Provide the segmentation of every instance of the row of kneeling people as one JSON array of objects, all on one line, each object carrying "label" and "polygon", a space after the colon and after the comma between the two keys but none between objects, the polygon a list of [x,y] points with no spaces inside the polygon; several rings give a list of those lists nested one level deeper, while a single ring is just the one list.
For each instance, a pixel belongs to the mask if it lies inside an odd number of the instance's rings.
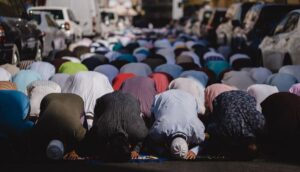
[{"label": "row of kneeling people", "polygon": [[[142,153],[178,159],[194,159],[199,155],[223,155],[230,158],[247,159],[253,159],[262,152],[270,155],[294,157],[299,154],[300,126],[300,109],[298,105],[300,101],[300,97],[294,93],[300,89],[297,85],[291,88],[291,92],[279,92],[276,87],[265,85],[252,85],[247,92],[224,84],[214,84],[209,86],[204,90],[203,100],[195,98],[195,84],[183,82],[174,83],[172,88],[157,94],[153,94],[153,101],[144,101],[149,99],[149,89],[144,90],[136,88],[136,84],[129,85],[123,84],[120,91],[109,91],[96,100],[93,112],[86,112],[84,102],[81,96],[71,93],[52,93],[45,96],[41,101],[38,119],[34,120],[30,118],[30,100],[24,93],[12,89],[0,90],[0,129],[1,151],[8,158],[25,157],[29,159],[69,159],[92,158],[108,161],[126,161],[137,158]],[[34,89],[39,88],[35,93],[43,95],[44,91],[55,90],[50,81],[42,81],[35,83]],[[87,97],[94,97],[93,90],[88,90]]]}]

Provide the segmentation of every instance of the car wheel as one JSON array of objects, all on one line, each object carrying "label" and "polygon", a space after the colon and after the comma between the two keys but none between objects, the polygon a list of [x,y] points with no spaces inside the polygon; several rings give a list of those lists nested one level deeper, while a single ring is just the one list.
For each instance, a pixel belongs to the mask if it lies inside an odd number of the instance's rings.
[{"label": "car wheel", "polygon": [[16,44],[14,44],[13,47],[12,55],[11,64],[16,65],[18,65],[20,61],[20,56],[18,48]]},{"label": "car wheel", "polygon": [[292,61],[290,55],[288,54],[286,54],[283,61],[283,66],[288,65],[292,65]]},{"label": "car wheel", "polygon": [[40,42],[39,40],[36,48],[36,52],[35,59],[37,61],[42,61],[42,49],[43,51],[42,46],[41,40]]}]

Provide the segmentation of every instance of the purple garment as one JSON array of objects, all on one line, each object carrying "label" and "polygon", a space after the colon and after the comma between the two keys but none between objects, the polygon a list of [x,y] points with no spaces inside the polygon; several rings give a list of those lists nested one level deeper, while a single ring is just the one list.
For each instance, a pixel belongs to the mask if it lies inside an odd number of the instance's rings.
[{"label": "purple garment", "polygon": [[122,92],[131,94],[132,95],[138,99],[140,103],[141,111],[143,113],[143,117],[150,118],[151,116],[151,108],[154,98],[157,93],[155,88],[155,84],[153,80],[147,77],[137,76],[138,77],[131,78],[125,81],[122,86],[121,89]]}]

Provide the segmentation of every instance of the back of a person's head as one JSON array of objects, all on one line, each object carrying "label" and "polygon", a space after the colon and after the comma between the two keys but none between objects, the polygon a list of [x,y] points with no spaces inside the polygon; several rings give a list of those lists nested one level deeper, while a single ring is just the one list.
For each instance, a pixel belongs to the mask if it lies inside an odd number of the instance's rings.
[{"label": "back of a person's head", "polygon": [[118,162],[126,162],[130,160],[130,152],[129,143],[127,138],[124,134],[120,134],[120,133],[115,135],[110,138],[108,147],[109,153],[109,161]]}]

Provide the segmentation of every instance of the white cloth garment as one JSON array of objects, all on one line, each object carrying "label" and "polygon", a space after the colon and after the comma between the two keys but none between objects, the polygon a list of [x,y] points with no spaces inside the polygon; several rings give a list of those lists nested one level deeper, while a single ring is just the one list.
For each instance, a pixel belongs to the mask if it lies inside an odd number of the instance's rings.
[{"label": "white cloth garment", "polygon": [[113,80],[119,73],[119,71],[115,66],[108,64],[104,64],[106,65],[101,65],[95,68],[94,71],[97,72],[101,73],[107,76],[111,84]]},{"label": "white cloth garment", "polygon": [[189,150],[188,148],[188,144],[187,144],[186,140],[180,137],[175,137],[177,138],[173,139],[171,144],[170,151],[172,155],[174,158],[183,159],[185,158]]},{"label": "white cloth garment", "polygon": [[36,71],[37,72],[42,76],[43,80],[49,80],[50,77],[54,75],[56,71],[55,67],[51,64],[47,62],[37,61],[39,62],[35,62],[31,64],[28,68],[30,70]]},{"label": "white cloth garment", "polygon": [[143,63],[130,63],[128,64],[127,64],[121,67],[120,72],[121,73],[132,73],[138,76],[147,76],[151,74],[152,73],[152,69],[147,64]]},{"label": "white cloth garment", "polygon": [[252,78],[248,72],[244,71],[232,71],[225,73],[222,79],[222,83],[225,84],[233,86],[241,90],[242,90],[246,91],[249,86],[254,84],[256,83],[254,79]]},{"label": "white cloth garment", "polygon": [[[61,91],[64,93],[71,93],[79,95],[84,101],[86,115],[92,116],[93,118],[94,113],[94,109],[96,102],[96,100],[106,94],[113,92],[113,89],[107,77],[104,75],[100,73],[96,72],[92,72],[88,71],[90,72],[80,72],[75,75],[70,76],[67,81],[63,90]],[[89,125],[89,130],[92,124],[92,123],[87,124]]]},{"label": "white cloth garment", "polygon": [[49,94],[54,93],[61,93],[61,89],[59,85],[52,81],[48,81],[42,80],[40,81],[35,81],[33,82],[29,85],[27,87],[28,96],[30,100],[30,105],[31,109],[30,112],[30,116],[34,116],[38,117],[40,113],[40,105],[43,98]]},{"label": "white cloth garment", "polygon": [[278,93],[279,91],[277,87],[276,86],[272,86],[263,84],[254,84],[256,85],[251,85],[247,90],[248,93],[255,98],[257,103],[256,108],[259,112],[262,112],[261,105],[260,105],[266,98],[275,93]]},{"label": "white cloth garment", "polygon": [[204,95],[205,87],[195,79],[191,78],[181,78],[181,77],[172,81],[169,85],[169,89],[177,89],[185,91],[188,93],[190,93],[195,99],[197,103],[197,112],[201,114],[204,114],[205,112],[205,108],[204,99],[205,99]]}]

